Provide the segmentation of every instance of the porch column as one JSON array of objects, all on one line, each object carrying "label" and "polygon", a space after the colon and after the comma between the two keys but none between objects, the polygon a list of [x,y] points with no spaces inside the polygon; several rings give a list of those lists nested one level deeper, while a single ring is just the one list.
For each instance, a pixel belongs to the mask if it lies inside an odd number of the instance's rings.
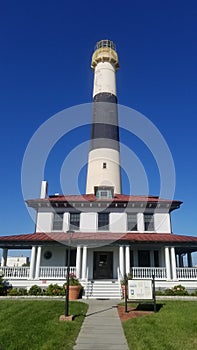
[{"label": "porch column", "polygon": [[129,274],[130,272],[130,247],[128,246],[126,246],[125,251],[125,255],[126,269],[126,274]]},{"label": "porch column", "polygon": [[2,254],[2,258],[1,265],[5,267],[7,265],[7,261],[8,249],[6,248],[4,248]]},{"label": "porch column", "polygon": [[188,267],[192,267],[193,265],[192,258],[192,254],[191,253],[187,253]]},{"label": "porch column", "polygon": [[170,260],[169,247],[165,247],[165,262],[166,272],[166,276],[167,280],[170,280],[171,279],[170,264]]},{"label": "porch column", "polygon": [[33,279],[34,275],[35,262],[36,250],[36,246],[32,246],[31,254],[30,265],[29,279]]},{"label": "porch column", "polygon": [[82,279],[86,279],[87,263],[87,246],[84,246],[83,249],[82,265]]},{"label": "porch column", "polygon": [[76,277],[79,278],[81,277],[81,246],[77,246],[76,262]]},{"label": "porch column", "polygon": [[154,258],[154,252],[152,249],[150,252],[150,267],[155,267]]},{"label": "porch column", "polygon": [[175,248],[173,247],[170,248],[171,255],[171,259],[172,275],[172,279],[175,280],[177,279],[176,266],[176,261],[175,252]]},{"label": "porch column", "polygon": [[41,258],[41,252],[42,248],[40,245],[37,250],[36,266],[35,271],[35,279],[39,279],[40,266]]},{"label": "porch column", "polygon": [[124,250],[123,246],[119,246],[119,265],[120,273],[122,277],[123,279],[124,277]]}]

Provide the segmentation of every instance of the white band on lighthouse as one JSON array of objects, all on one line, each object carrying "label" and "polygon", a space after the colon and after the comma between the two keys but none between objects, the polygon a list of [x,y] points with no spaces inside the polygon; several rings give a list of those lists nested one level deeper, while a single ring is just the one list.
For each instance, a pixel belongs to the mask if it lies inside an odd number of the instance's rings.
[{"label": "white band on lighthouse", "polygon": [[94,73],[94,82],[93,93],[93,97],[99,93],[106,92],[110,93],[116,96],[116,84],[115,67],[109,62],[99,62],[95,68]]},{"label": "white band on lighthouse", "polygon": [[118,116],[116,90],[116,72],[119,66],[118,56],[115,50],[115,46],[113,42],[109,40],[102,40],[97,43],[95,52],[93,53],[91,66],[94,71],[93,104],[93,110],[91,134],[90,153],[89,151],[87,178],[86,189],[86,194],[95,193],[95,189],[101,187],[108,187],[113,188],[114,193],[121,193],[120,155],[119,150],[119,139]]}]

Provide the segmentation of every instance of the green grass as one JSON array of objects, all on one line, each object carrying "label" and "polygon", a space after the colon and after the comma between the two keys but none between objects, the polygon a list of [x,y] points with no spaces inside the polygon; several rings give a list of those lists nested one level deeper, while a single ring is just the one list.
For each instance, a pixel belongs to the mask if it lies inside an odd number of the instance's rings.
[{"label": "green grass", "polygon": [[163,305],[159,312],[139,318],[132,319],[123,322],[123,326],[130,349],[135,350],[183,350],[181,349],[190,350],[197,349],[197,339],[196,335],[197,325],[197,302],[193,301],[164,301],[163,303],[159,301],[158,303],[162,303]]},{"label": "green grass", "polygon": [[72,322],[59,322],[59,316],[64,313],[64,301],[41,301],[11,300],[0,300],[0,350],[58,350],[72,350],[88,307],[85,303],[71,301],[69,313],[76,316]]}]

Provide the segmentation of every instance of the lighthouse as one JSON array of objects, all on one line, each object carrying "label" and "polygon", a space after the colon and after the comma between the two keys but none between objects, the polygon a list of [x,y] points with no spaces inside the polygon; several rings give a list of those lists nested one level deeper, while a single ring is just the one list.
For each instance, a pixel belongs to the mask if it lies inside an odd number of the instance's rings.
[{"label": "lighthouse", "polygon": [[119,67],[118,57],[114,43],[109,40],[102,40],[97,43],[92,58],[91,67],[94,72],[93,97],[93,106],[92,117],[91,134],[90,147],[88,159],[88,163],[86,189],[86,194],[94,194],[98,197],[112,197],[114,193],[121,194],[120,152],[119,139],[118,114],[117,102],[116,81],[116,73]]}]

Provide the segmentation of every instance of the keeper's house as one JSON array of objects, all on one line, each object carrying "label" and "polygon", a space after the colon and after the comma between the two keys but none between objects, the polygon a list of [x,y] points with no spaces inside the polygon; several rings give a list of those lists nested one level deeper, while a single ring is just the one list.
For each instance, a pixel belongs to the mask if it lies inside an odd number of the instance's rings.
[{"label": "keeper's house", "polygon": [[[122,194],[121,186],[118,116],[117,109],[116,82],[116,71],[119,66],[117,53],[113,42],[105,39],[97,43],[92,59],[92,67],[94,71],[93,110],[93,116],[87,176],[86,195],[47,195],[47,181],[42,182],[40,199],[26,200],[28,206],[35,209],[37,213],[37,220],[35,233],[0,237],[0,246],[3,250],[3,254],[1,267],[5,277],[13,286],[27,287],[36,284],[44,288],[51,283],[63,284],[66,278],[68,250],[71,246],[70,264],[72,272],[79,278],[84,286],[84,296],[95,298],[102,297],[117,298],[121,297],[120,282],[125,273],[132,273],[133,278],[141,279],[150,278],[155,274],[156,288],[165,288],[180,284],[190,289],[197,288],[197,268],[192,266],[192,253],[197,251],[197,237],[172,234],[171,221],[171,212],[179,208],[182,202],[176,200],[164,199],[154,196],[131,196]],[[30,267],[7,267],[7,251],[12,249],[31,249],[31,256]]]}]

